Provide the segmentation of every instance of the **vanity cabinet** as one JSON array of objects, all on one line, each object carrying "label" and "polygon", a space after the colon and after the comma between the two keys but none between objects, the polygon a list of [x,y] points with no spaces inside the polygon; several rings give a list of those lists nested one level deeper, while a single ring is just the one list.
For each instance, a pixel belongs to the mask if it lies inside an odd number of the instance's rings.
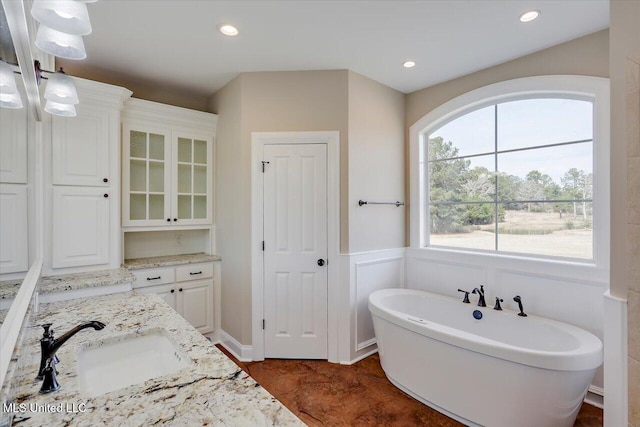
[{"label": "vanity cabinet", "polygon": [[127,227],[145,226],[166,227],[200,225],[212,225],[213,151],[213,136],[215,132],[217,115],[179,108],[142,100],[132,99],[127,102],[123,115],[123,158],[122,177],[123,181],[122,214],[122,226]]},{"label": "vanity cabinet", "polygon": [[134,290],[144,294],[154,294],[159,296],[191,324],[201,333],[206,334],[214,331],[214,286],[216,278],[214,262],[206,263],[182,265],[176,267],[141,270],[132,272],[136,278],[133,283]]},{"label": "vanity cabinet", "polygon": [[74,78],[80,100],[76,117],[51,116],[51,199],[51,242],[50,267],[56,270],[89,266],[101,266],[105,268],[116,268],[120,266],[121,256],[119,240],[120,183],[119,163],[121,110],[131,93],[128,89],[82,79]]}]

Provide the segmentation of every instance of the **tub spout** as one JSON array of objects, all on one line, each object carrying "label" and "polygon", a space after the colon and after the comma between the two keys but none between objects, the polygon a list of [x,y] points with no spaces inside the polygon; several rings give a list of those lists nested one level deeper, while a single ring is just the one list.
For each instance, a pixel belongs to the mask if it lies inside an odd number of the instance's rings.
[{"label": "tub spout", "polygon": [[477,305],[481,307],[486,307],[485,295],[484,286],[482,285],[481,284],[480,289],[476,288],[473,289],[472,293],[474,294],[478,294],[479,296],[479,300]]}]

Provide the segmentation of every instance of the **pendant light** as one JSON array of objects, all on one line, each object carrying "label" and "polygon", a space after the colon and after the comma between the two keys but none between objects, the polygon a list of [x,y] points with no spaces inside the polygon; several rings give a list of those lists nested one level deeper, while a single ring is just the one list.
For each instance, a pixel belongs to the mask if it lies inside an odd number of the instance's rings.
[{"label": "pendant light", "polygon": [[62,104],[67,104],[74,105],[80,103],[75,85],[70,77],[65,74],[62,68],[57,71],[49,76],[44,96],[47,100]]},{"label": "pendant light", "polygon": [[0,107],[16,109],[24,107],[23,106],[20,94],[18,90],[14,74],[10,66],[5,61],[0,61]]},{"label": "pendant light", "polygon": [[48,113],[59,116],[66,117],[74,117],[77,115],[75,107],[73,104],[65,104],[54,102],[56,101],[47,100],[44,110]]},{"label": "pendant light", "polygon": [[66,59],[77,60],[84,59],[87,57],[82,37],[78,35],[70,34],[58,31],[41,23],[36,35],[35,45],[40,49],[52,55]]},{"label": "pendant light", "polygon": [[39,23],[58,31],[79,36],[90,34],[92,30],[87,7],[85,3],[81,1],[69,0],[34,0],[31,10],[31,14]]}]

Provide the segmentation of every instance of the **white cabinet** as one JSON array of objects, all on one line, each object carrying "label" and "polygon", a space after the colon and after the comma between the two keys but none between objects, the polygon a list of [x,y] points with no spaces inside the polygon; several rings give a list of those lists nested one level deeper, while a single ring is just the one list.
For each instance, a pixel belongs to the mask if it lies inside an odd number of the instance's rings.
[{"label": "white cabinet", "polygon": [[[155,294],[159,296],[173,308],[201,333],[209,333],[214,331],[214,284],[216,279],[213,263],[204,263],[200,264],[191,264],[178,266],[174,268],[162,268],[134,271],[133,273],[136,278],[133,284],[135,290],[144,294]],[[176,279],[174,283],[167,283],[167,281]]]},{"label": "white cabinet", "polygon": [[26,185],[14,184],[0,184],[0,274],[28,271],[28,248],[27,199],[27,189]]},{"label": "white cabinet", "polygon": [[[4,108],[0,108],[0,182],[7,183],[27,183],[27,142],[28,108],[14,109]],[[26,99],[25,95],[22,92],[22,99]]]},{"label": "white cabinet", "polygon": [[109,262],[110,214],[110,195],[105,189],[92,187],[65,187],[53,187],[53,208],[52,217],[53,223],[52,268],[59,268],[106,264]]},{"label": "white cabinet", "polygon": [[109,109],[104,107],[86,103],[77,105],[78,116],[69,118],[52,115],[52,183],[56,185],[101,186],[109,187],[110,178],[110,164],[109,145],[110,139],[118,135],[110,135],[110,131],[109,120]]},{"label": "white cabinet", "polygon": [[132,99],[127,102],[123,115],[123,173],[122,224],[126,227],[142,226],[211,225],[213,205],[213,139],[217,119],[216,115],[139,100]]}]

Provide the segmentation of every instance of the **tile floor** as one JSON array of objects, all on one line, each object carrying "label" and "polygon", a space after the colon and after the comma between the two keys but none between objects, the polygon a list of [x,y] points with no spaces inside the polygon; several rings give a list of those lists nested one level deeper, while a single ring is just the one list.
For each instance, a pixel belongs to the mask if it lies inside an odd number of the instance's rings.
[{"label": "tile floor", "polygon": [[[236,360],[223,347],[217,346],[222,350],[266,389],[309,426],[461,426],[457,422],[420,403],[393,386],[384,376],[377,353],[349,367],[324,361],[270,359],[262,362],[243,363]],[[584,404],[574,426],[587,427],[603,426],[603,415],[601,410],[590,405]]]}]

